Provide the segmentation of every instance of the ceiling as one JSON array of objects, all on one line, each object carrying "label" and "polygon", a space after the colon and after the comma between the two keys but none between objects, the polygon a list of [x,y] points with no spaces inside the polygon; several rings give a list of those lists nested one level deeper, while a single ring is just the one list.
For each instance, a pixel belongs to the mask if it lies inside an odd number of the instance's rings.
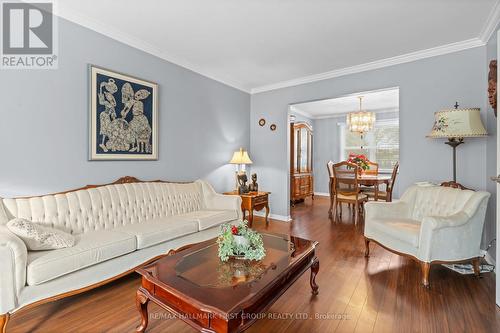
[{"label": "ceiling", "polygon": [[497,0],[379,0],[375,1],[351,0],[125,0],[116,1],[109,0],[58,0],[58,13],[62,17],[209,77],[248,92],[258,92],[392,64],[483,45],[498,23],[500,12]]},{"label": "ceiling", "polygon": [[354,94],[337,98],[321,100],[317,101],[295,104],[291,106],[291,111],[295,113],[300,114],[313,119],[319,119],[352,112],[359,111],[359,96],[363,96],[362,103],[362,110],[376,112],[399,111],[399,88],[393,88],[395,89],[384,90]]}]

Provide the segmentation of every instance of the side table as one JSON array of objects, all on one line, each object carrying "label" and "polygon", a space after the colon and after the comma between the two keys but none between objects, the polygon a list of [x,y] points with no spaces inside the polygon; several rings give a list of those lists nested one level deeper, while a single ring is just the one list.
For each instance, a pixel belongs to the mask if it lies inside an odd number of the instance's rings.
[{"label": "side table", "polygon": [[268,226],[269,222],[268,218],[270,209],[269,208],[268,195],[269,197],[270,192],[251,192],[243,194],[240,194],[236,191],[222,193],[225,195],[239,195],[242,200],[241,208],[243,215],[243,219],[245,219],[246,213],[248,210],[248,223],[249,227],[252,227],[253,219],[253,211],[255,210],[259,211],[265,208],[266,212],[265,219]]}]

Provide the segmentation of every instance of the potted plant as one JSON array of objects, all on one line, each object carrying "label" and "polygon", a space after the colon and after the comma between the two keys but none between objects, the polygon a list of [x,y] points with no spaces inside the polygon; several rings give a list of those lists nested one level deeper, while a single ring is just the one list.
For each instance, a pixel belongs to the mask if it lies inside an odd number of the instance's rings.
[{"label": "potted plant", "polygon": [[364,170],[365,171],[370,169],[370,164],[369,166],[368,160],[365,155],[361,154],[357,155],[359,154],[350,153],[347,161],[350,163],[356,164],[358,166],[358,170],[359,174],[362,174]]},{"label": "potted plant", "polygon": [[222,261],[226,261],[231,258],[238,259],[256,260],[257,261],[263,259],[265,256],[265,251],[261,235],[247,226],[247,221],[243,221],[238,225],[225,224],[221,226],[221,233],[217,239],[218,249],[218,256]]}]

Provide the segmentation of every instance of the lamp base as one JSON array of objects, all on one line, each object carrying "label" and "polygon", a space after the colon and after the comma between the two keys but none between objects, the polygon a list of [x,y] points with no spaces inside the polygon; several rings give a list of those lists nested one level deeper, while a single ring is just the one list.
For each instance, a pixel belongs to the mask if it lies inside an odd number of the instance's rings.
[{"label": "lamp base", "polygon": [[450,137],[452,138],[448,138],[448,141],[444,143],[454,148],[453,149],[453,182],[457,183],[456,182],[456,147],[464,143],[464,139],[462,137],[458,138]]}]

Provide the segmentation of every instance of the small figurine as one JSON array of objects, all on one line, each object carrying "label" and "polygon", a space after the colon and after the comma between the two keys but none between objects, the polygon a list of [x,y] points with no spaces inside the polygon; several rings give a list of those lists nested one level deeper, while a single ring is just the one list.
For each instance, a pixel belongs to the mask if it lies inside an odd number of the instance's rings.
[{"label": "small figurine", "polygon": [[239,183],[238,192],[240,194],[244,194],[249,192],[249,188],[247,184],[248,179],[246,174],[240,174],[242,175],[238,175],[237,180],[238,178],[238,185]]},{"label": "small figurine", "polygon": [[249,191],[254,192],[258,192],[257,174],[255,173],[251,175],[252,181],[251,185],[250,183],[249,186]]}]

